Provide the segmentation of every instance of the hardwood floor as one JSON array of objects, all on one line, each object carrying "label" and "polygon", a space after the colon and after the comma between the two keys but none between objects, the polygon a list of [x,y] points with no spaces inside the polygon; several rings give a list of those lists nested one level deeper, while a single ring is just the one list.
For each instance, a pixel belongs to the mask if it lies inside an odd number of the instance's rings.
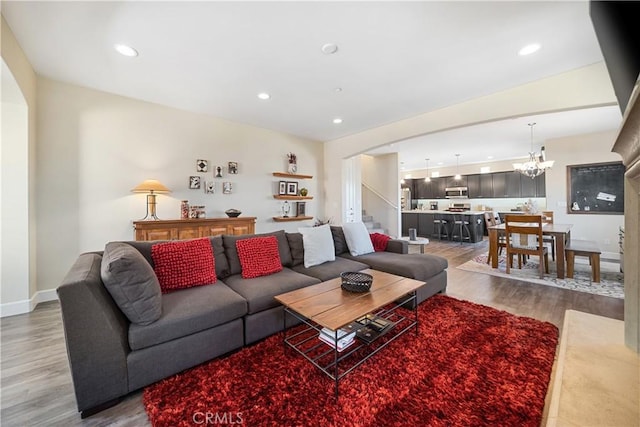
[{"label": "hardwood floor", "polygon": [[[77,411],[68,364],[59,305],[56,301],[40,304],[32,313],[1,319],[1,368],[0,425],[5,426],[138,426],[149,425],[141,400],[142,391],[130,394],[120,404],[82,421]],[[562,329],[565,310],[571,309],[621,320],[623,316],[623,300],[572,291],[460,270],[455,267],[488,250],[487,242],[471,244],[431,241],[424,252],[441,255],[449,260],[447,294],[453,297],[471,301],[501,309],[512,313],[550,322]],[[412,247],[411,252],[418,251],[417,247]]]}]

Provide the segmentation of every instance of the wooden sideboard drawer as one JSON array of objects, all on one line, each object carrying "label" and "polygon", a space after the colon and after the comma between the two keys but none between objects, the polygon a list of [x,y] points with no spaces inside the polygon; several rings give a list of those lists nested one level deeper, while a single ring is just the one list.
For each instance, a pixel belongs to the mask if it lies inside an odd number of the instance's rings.
[{"label": "wooden sideboard drawer", "polygon": [[238,235],[245,234],[254,234],[256,217],[239,217],[237,218],[218,218],[174,220],[138,221],[133,222],[135,233],[135,240],[140,241],[163,240],[180,240],[214,236],[224,234]]}]

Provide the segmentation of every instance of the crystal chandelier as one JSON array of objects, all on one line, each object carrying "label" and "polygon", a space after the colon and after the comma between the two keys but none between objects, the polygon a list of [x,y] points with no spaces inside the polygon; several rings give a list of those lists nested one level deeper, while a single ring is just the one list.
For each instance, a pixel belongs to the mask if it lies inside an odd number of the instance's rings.
[{"label": "crystal chandelier", "polygon": [[545,161],[544,154],[544,146],[540,155],[538,155],[534,152],[533,145],[533,129],[536,123],[529,123],[531,131],[531,150],[529,153],[529,160],[524,163],[514,163],[513,165],[514,169],[524,175],[533,179],[538,176],[543,174],[547,169],[553,166],[554,161]]}]

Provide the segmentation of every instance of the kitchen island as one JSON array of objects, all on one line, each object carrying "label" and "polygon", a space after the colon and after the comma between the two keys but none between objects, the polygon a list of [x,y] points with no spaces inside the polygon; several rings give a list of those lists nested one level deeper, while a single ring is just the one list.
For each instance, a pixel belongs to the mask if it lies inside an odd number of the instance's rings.
[{"label": "kitchen island", "polygon": [[[417,231],[417,236],[423,237],[432,238],[434,234],[434,220],[436,215],[443,215],[447,218],[452,225],[455,217],[462,215],[465,221],[469,222],[470,237],[469,242],[473,243],[482,242],[484,234],[484,211],[473,211],[453,212],[445,210],[411,210],[407,211],[402,211],[402,236],[409,236],[409,228],[415,228]],[[450,225],[449,236],[457,233],[451,230],[451,225]]]}]

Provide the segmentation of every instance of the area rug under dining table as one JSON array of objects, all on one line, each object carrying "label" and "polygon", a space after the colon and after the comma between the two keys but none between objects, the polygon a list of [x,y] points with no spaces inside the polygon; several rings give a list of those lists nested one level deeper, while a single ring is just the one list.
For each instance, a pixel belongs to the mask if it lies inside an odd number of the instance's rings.
[{"label": "area rug under dining table", "polygon": [[544,274],[543,279],[539,278],[539,265],[537,257],[532,257],[520,268],[511,268],[511,274],[506,274],[506,257],[502,255],[498,257],[499,262],[497,270],[487,263],[487,254],[477,256],[456,268],[459,269],[513,279],[520,281],[545,285],[576,291],[623,299],[624,295],[624,275],[620,271],[620,263],[601,261],[601,281],[597,283],[591,281],[591,266],[576,258],[574,278],[558,279],[555,268],[555,263],[550,260],[549,265],[549,273]]},{"label": "area rug under dining table", "polygon": [[341,380],[339,399],[335,398],[333,381],[296,353],[285,349],[280,333],[228,356],[214,360],[149,386],[144,391],[143,400],[149,418],[154,426],[182,426],[202,424],[206,420],[255,426],[463,426],[540,426],[558,339],[558,329],[552,324],[437,294],[419,305],[419,332],[405,334]]}]

